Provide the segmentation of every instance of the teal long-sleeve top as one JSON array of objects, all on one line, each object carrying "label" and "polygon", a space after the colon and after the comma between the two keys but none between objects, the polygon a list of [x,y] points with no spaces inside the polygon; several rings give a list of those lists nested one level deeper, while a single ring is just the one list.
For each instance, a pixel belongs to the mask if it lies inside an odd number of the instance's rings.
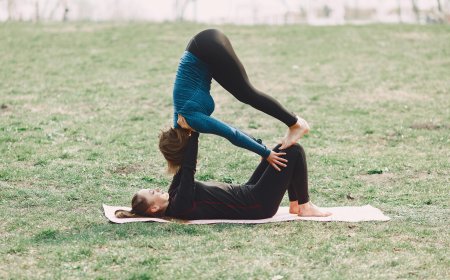
[{"label": "teal long-sleeve top", "polygon": [[243,132],[211,116],[215,108],[215,104],[210,92],[212,77],[207,64],[202,61],[193,54],[186,50],[181,57],[176,75],[173,92],[174,118],[174,127],[180,127],[177,123],[178,113],[184,117],[191,128],[200,133],[208,133],[217,135],[227,138],[232,144],[254,152],[265,158],[270,154],[270,150],[259,141]]}]

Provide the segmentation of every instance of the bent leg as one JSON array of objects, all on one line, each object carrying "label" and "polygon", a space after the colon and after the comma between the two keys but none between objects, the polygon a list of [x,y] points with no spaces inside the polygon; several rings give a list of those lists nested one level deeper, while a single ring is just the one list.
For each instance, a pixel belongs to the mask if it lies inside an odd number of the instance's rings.
[{"label": "bent leg", "polygon": [[[290,208],[290,212],[303,216],[309,216],[322,217],[331,215],[331,213],[321,209],[309,201],[307,170],[306,158],[304,150],[298,143],[284,150],[286,153],[285,157],[288,161],[287,167],[283,168],[282,171],[277,171],[268,164],[260,163],[250,179],[249,183],[254,185],[251,191],[255,198],[259,200],[267,217],[273,216],[277,211],[287,189],[289,192]],[[279,152],[278,145],[274,150]]]},{"label": "bent leg", "polygon": [[[265,160],[263,159],[259,164],[246,184],[247,185],[255,185],[259,181],[266,169],[267,168],[269,167],[269,163]],[[288,193],[289,201],[292,202],[294,201],[297,202],[297,197],[298,197],[295,189],[295,185],[291,181],[288,186]],[[281,144],[277,144],[273,149],[275,151],[279,151]],[[308,192],[308,186],[306,185],[306,192]],[[306,167],[306,160],[305,161],[305,167]],[[306,179],[306,183],[307,185],[307,177]],[[307,172],[306,168],[305,169],[305,172]],[[294,174],[295,176],[295,171]]]},{"label": "bent leg", "polygon": [[297,214],[300,216],[306,216],[323,217],[331,215],[331,213],[323,210],[318,207],[311,202],[309,198],[308,183],[308,177],[306,157],[303,147],[298,144],[297,143],[294,147],[298,148],[299,155],[296,164],[295,171],[290,182],[289,189],[294,190],[297,198],[296,211],[292,212],[291,210],[293,210],[291,206],[294,204],[290,193],[289,192],[290,208],[290,212]]},{"label": "bent leg", "polygon": [[[293,181],[297,181],[301,183],[303,187],[303,190],[299,191],[300,195],[302,201],[308,201],[308,176],[307,172],[308,172],[306,164],[306,157],[303,149],[300,151],[303,152],[303,159],[301,162],[297,162],[297,166],[295,168],[296,172],[294,172],[293,177],[297,176],[298,178],[292,178],[292,179],[288,186],[288,193],[289,201],[293,201],[297,202],[299,197],[295,189],[296,185]],[[261,161],[258,165],[250,178],[245,185],[255,185],[261,178],[265,170],[269,167],[269,163],[265,160],[261,160]],[[277,144],[273,150],[278,152],[281,144]]]},{"label": "bent leg", "polygon": [[[286,153],[285,158],[288,159],[288,165],[281,172],[277,171],[268,164],[260,164],[255,172],[249,182],[256,182],[252,190],[252,194],[260,201],[267,217],[273,216],[277,211],[287,189],[289,193],[290,207],[290,213],[297,214],[300,216],[306,216],[323,217],[331,215],[331,213],[323,210],[312,203],[309,199],[308,186],[306,157],[304,150],[298,143],[284,150]],[[275,151],[279,151],[276,147]]]},{"label": "bent leg", "polygon": [[[247,185],[254,185],[259,181],[262,176],[262,175],[269,166],[269,164],[267,160],[262,159],[260,163],[258,165],[255,170],[246,184]],[[278,144],[271,150],[275,151],[279,151],[279,146],[280,148],[281,144]]]},{"label": "bent leg", "polygon": [[[294,145],[294,146],[298,153],[297,158],[295,169],[292,175],[288,189],[289,188],[291,191],[289,197],[289,201],[297,200],[299,204],[303,204],[308,202],[309,200],[308,179],[308,175],[306,157],[304,150],[302,146],[298,144]],[[295,198],[294,194],[295,192]]]},{"label": "bent leg", "polygon": [[287,111],[278,101],[266,94],[256,89],[251,85],[244,67],[237,56],[228,38],[220,31],[213,29],[209,29],[201,32],[192,38],[187,47],[187,50],[195,55],[209,66],[213,78],[224,88],[240,101],[249,105],[281,121],[290,127],[297,123],[297,117],[293,114]]},{"label": "bent leg", "polygon": [[262,171],[257,169],[260,175],[259,179],[252,176],[254,182],[256,182],[252,190],[253,194],[261,203],[267,216],[273,216],[276,212],[287,189],[291,187],[292,195],[296,197],[308,198],[308,194],[303,193],[304,190],[308,191],[306,186],[297,186],[296,183],[300,183],[303,181],[296,178],[299,172],[303,172],[301,169],[297,170],[299,160],[301,160],[300,155],[300,145],[294,145],[282,151],[286,152],[285,157],[288,161],[287,166],[280,171],[275,170],[274,168],[267,164],[266,168]]}]

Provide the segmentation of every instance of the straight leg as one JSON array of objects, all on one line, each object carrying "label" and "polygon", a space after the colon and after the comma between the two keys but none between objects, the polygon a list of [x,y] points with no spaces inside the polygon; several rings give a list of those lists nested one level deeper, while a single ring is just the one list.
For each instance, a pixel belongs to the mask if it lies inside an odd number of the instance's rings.
[{"label": "straight leg", "polygon": [[209,66],[213,78],[224,88],[240,101],[249,105],[281,121],[290,127],[297,123],[297,117],[293,114],[289,112],[276,100],[270,96],[258,90],[251,85],[244,67],[237,56],[228,38],[220,31],[213,29],[208,29],[194,36],[187,46],[187,50],[195,55]]}]

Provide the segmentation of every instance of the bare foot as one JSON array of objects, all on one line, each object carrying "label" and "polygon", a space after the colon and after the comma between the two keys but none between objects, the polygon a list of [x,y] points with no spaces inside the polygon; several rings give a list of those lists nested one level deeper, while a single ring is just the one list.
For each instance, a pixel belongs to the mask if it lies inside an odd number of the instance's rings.
[{"label": "bare foot", "polygon": [[289,204],[289,213],[292,214],[298,214],[299,208],[298,201],[290,201]]},{"label": "bare foot", "polygon": [[332,213],[327,211],[325,211],[315,205],[311,202],[307,202],[307,203],[299,205],[299,207],[298,216],[307,217],[324,217],[332,215]]},{"label": "bare foot", "polygon": [[294,144],[302,137],[309,132],[310,128],[307,122],[303,119],[297,116],[297,123],[290,127],[289,127],[288,131],[282,141],[282,146],[281,144],[280,149],[284,149],[289,147]]}]

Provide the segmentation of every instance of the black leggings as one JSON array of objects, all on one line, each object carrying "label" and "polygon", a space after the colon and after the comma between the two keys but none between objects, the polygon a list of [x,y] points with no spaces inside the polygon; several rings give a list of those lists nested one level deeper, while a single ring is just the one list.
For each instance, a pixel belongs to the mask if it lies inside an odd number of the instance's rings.
[{"label": "black leggings", "polygon": [[294,125],[297,121],[296,116],[285,109],[278,101],[264,93],[254,88],[251,84],[247,76],[245,69],[235,53],[228,38],[221,32],[215,29],[209,29],[201,32],[194,36],[189,43],[186,49],[208,65],[212,76],[218,83],[240,101],[249,105],[271,116],[276,118],[288,126]]},{"label": "black leggings", "polygon": [[[246,185],[253,185],[252,192],[254,196],[261,204],[266,215],[272,217],[277,211],[287,189],[288,191],[289,201],[298,201],[299,205],[309,202],[307,167],[306,156],[303,148],[298,143],[281,151],[287,153],[283,157],[288,160],[287,167],[283,168],[279,172],[270,166],[266,160],[262,160],[250,178]],[[273,150],[278,152],[280,145],[277,145]]]}]

